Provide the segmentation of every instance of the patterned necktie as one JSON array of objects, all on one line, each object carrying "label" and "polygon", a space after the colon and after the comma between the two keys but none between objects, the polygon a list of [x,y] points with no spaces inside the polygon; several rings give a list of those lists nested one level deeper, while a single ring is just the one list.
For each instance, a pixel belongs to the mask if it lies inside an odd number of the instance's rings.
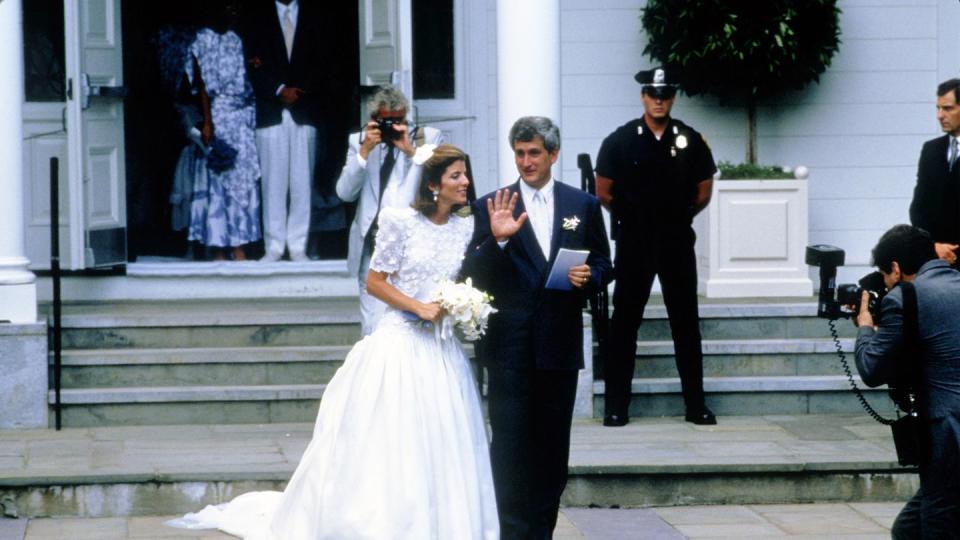
[{"label": "patterned necktie", "polygon": [[948,161],[949,161],[949,168],[951,172],[955,165],[958,155],[958,141],[956,137],[951,137],[951,141],[950,145]]},{"label": "patterned necktie", "polygon": [[294,25],[292,17],[291,9],[288,5],[284,11],[283,22],[283,32],[288,59],[291,58],[295,31],[294,30]]}]

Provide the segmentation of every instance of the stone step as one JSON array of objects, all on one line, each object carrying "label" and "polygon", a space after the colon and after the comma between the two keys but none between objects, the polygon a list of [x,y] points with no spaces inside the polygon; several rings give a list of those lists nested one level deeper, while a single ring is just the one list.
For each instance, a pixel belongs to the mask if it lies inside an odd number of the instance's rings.
[{"label": "stone step", "polygon": [[[298,345],[351,344],[359,338],[359,317],[356,299],[334,298],[321,300],[259,301],[254,305],[243,302],[149,302],[130,304],[66,305],[63,320],[65,348],[114,348],[179,346],[188,347],[223,347],[257,345]],[[826,338],[831,334],[827,321],[817,318],[815,301],[801,302],[713,301],[701,299],[701,330],[704,340],[728,340]],[[663,341],[672,339],[665,307],[655,298],[645,311],[645,319],[638,333],[639,341]],[[854,337],[855,329],[847,321],[839,321],[835,326],[842,337]]]},{"label": "stone step", "polygon": [[[722,418],[718,426],[694,426],[677,418],[638,418],[622,428],[603,428],[598,421],[575,421],[572,427],[569,482],[562,498],[565,506],[647,506],[717,504],[800,503],[814,501],[865,502],[906,500],[918,487],[916,470],[897,466],[889,429],[860,414]],[[112,516],[176,515],[228,500],[250,490],[282,489],[301,458],[313,432],[313,421],[295,424],[153,426],[0,432],[0,497],[7,515],[26,517],[61,516],[107,517]]]},{"label": "stone step", "polygon": [[62,358],[62,388],[173,386],[260,385],[311,383],[316,384],[328,382],[351,349],[345,345],[326,345],[322,346],[295,346],[147,349],[81,349],[64,351]]},{"label": "stone step", "polygon": [[149,348],[201,348],[282,346],[352,345],[361,337],[359,324],[346,322],[328,323],[307,323],[280,325],[225,325],[146,327],[64,328],[62,341],[64,349]]},{"label": "stone step", "polygon": [[[63,389],[61,393],[62,425],[74,427],[193,424],[232,424],[308,422],[315,418],[326,384],[275,384],[240,386],[185,386]],[[50,390],[47,401],[52,405],[55,401],[55,394]],[[54,418],[51,410],[50,421],[52,426]]]},{"label": "stone step", "polygon": [[[836,346],[831,339],[800,339],[711,340],[704,340],[702,344],[704,359],[704,373],[706,377],[739,376],[833,375],[841,372]],[[674,377],[677,372],[672,341],[649,341],[638,343],[634,377],[643,378]],[[848,361],[852,363],[853,339],[843,338],[839,343]],[[599,379],[602,370],[597,369]]]},{"label": "stone step", "polygon": [[[704,386],[707,405],[719,416],[765,415],[793,415],[836,413],[850,414],[864,411],[851,389],[848,379],[842,375],[796,375],[787,376],[704,377]],[[684,410],[679,377],[667,378],[635,378],[632,383],[631,417],[655,417],[681,414]],[[888,396],[886,387],[867,388],[856,375],[853,379],[870,404],[882,415],[893,418],[896,414],[893,403]],[[601,417],[604,413],[605,383],[597,380],[594,384],[594,417]]]}]

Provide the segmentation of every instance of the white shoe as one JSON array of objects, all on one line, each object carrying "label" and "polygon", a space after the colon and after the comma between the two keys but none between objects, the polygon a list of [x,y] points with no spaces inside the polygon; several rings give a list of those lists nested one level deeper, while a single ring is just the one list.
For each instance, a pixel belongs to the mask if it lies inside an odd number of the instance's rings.
[{"label": "white shoe", "polygon": [[280,260],[281,256],[276,254],[271,253],[267,253],[258,261],[262,262],[276,262]]},{"label": "white shoe", "polygon": [[290,260],[293,262],[311,262],[311,260],[307,255],[298,253],[296,254],[290,254]]}]

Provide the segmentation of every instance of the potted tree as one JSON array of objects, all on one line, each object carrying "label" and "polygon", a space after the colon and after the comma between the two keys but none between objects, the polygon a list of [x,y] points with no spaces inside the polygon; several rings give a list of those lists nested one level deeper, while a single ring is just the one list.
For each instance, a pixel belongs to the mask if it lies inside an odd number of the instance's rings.
[{"label": "potted tree", "polygon": [[757,165],[756,112],[759,102],[819,80],[840,45],[837,0],[770,0],[763,2],[716,0],[649,0],[642,11],[642,23],[649,40],[643,52],[656,62],[679,68],[679,87],[688,95],[708,94],[717,97],[723,105],[744,107],[746,114],[747,145],[744,165],[720,164],[711,203],[696,220],[699,292],[709,297],[776,296],[809,296],[813,289],[803,255],[808,236],[806,167],[789,171]]}]

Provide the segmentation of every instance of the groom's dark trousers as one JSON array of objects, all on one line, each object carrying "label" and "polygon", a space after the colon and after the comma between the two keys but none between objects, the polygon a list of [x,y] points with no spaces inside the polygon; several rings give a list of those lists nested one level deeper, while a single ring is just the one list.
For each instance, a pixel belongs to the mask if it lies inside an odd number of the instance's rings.
[{"label": "groom's dark trousers", "polygon": [[[492,434],[491,457],[503,540],[550,540],[557,518],[561,494],[566,484],[571,424],[579,370],[583,367],[583,308],[586,295],[609,283],[612,273],[607,239],[598,199],[556,181],[554,187],[554,223],[549,258],[545,257],[528,220],[502,247],[491,235],[486,201],[492,193],[474,203],[475,232],[465,257],[463,274],[472,278],[475,286],[490,293],[498,312],[491,316],[487,333],[476,345],[477,357],[489,372],[488,399]],[[544,286],[548,271],[561,247],[590,251],[587,261],[591,268],[591,278],[584,290],[547,290]],[[514,215],[518,216],[525,211],[520,197]],[[520,184],[514,184],[507,189],[517,193]]]}]

